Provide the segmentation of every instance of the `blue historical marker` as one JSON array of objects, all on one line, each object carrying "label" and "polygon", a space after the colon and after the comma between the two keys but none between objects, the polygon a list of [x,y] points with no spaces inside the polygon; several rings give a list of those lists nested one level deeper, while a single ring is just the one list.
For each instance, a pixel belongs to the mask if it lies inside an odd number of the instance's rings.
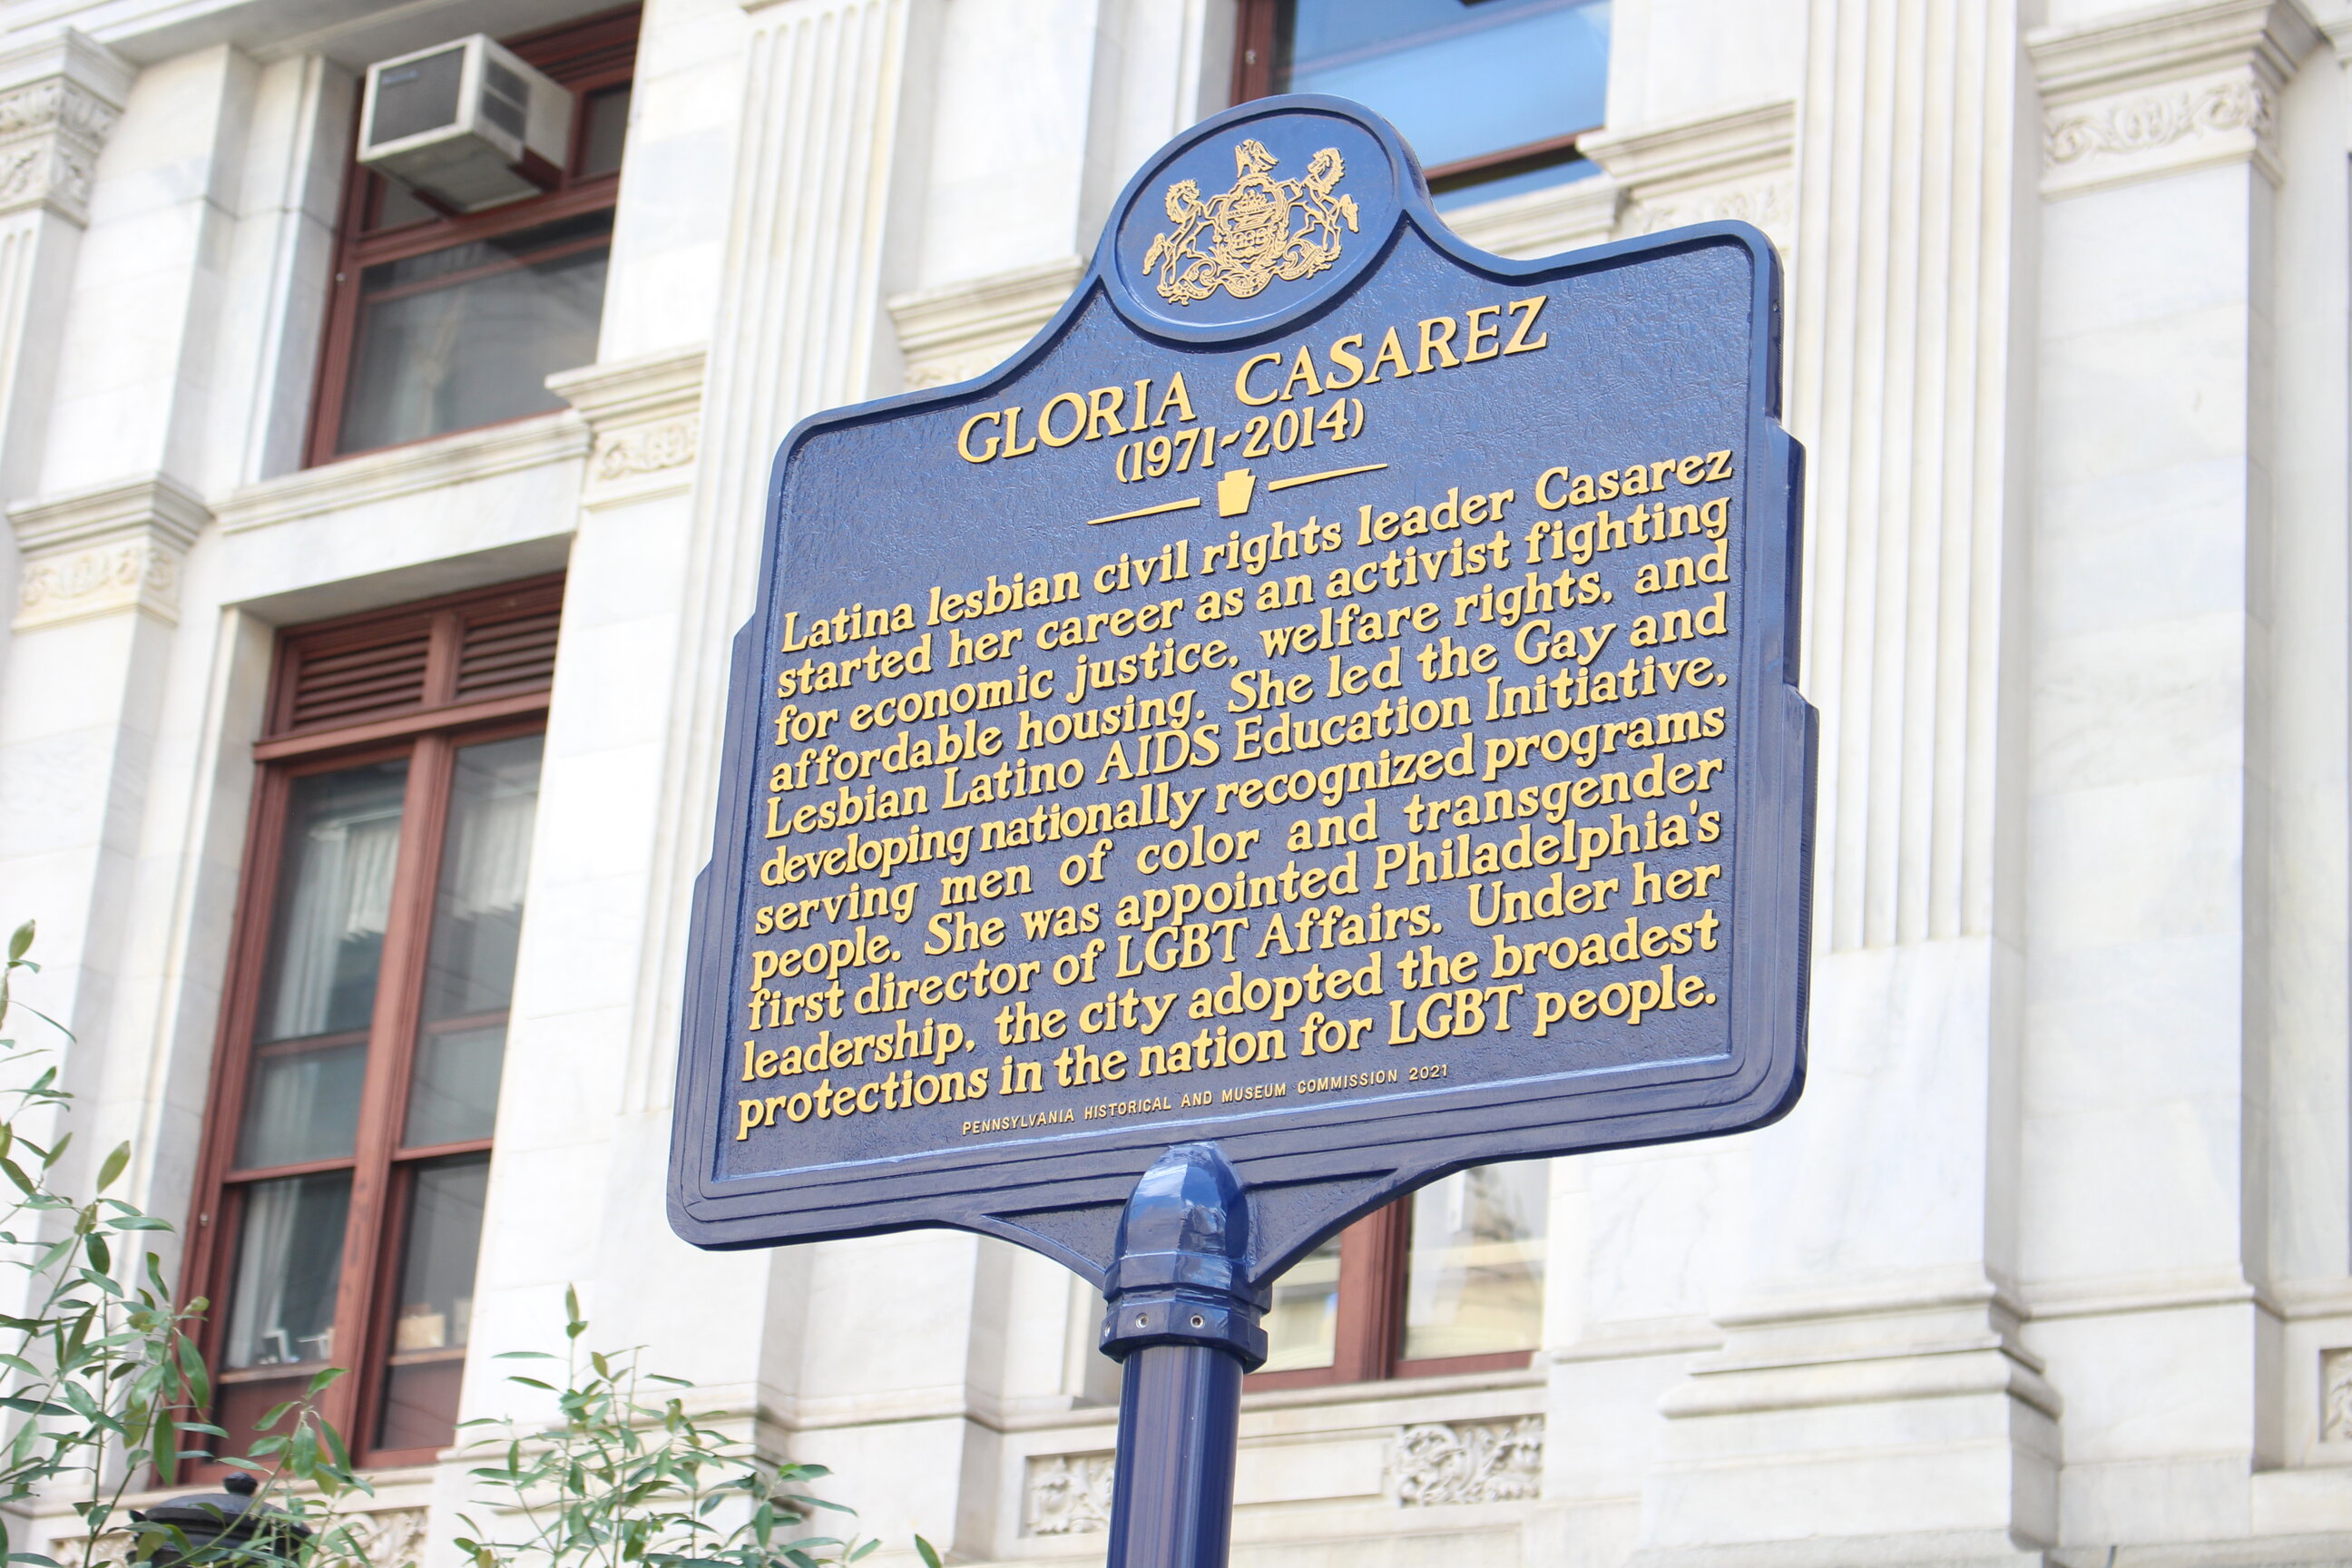
[{"label": "blue historical marker", "polygon": [[736,641],[714,855],[698,887],[669,1195],[673,1225],[697,1246],[734,1248],[944,1225],[1003,1237],[1055,1257],[1106,1291],[1105,1350],[1127,1363],[1112,1563],[1223,1563],[1240,1374],[1261,1361],[1267,1284],[1342,1225],[1413,1187],[1472,1164],[1714,1135],[1763,1125],[1791,1106],[1802,1083],[1812,805],[1812,712],[1795,689],[1801,449],[1779,428],[1780,263],[1756,229],[1715,223],[1528,263],[1481,254],[1448,233],[1395,132],[1353,103],[1296,96],[1252,103],[1186,132],[1129,183],[1081,286],[1034,343],[989,377],[805,419],[775,458],[757,610]]}]

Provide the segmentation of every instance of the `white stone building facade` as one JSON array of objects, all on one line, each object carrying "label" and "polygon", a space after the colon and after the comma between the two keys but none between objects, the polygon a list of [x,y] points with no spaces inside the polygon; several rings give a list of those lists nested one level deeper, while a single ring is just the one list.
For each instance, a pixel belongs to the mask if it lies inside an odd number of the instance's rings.
[{"label": "white stone building facade", "polygon": [[[1236,1563],[1571,1565],[2352,1563],[2352,2],[2347,0],[1613,0],[1603,125],[1579,139],[1590,176],[1447,207],[1465,237],[1523,257],[1726,216],[1760,225],[1788,258],[1787,424],[1810,452],[1803,689],[1822,715],[1811,1079],[1794,1115],[1751,1136],[1557,1163],[1549,1176],[1540,1341],[1517,1366],[1252,1391],[1244,1399]],[[949,1232],[748,1254],[698,1255],[669,1235],[662,1205],[688,886],[706,856],[729,638],[747,611],[769,456],[805,413],[980,373],[1020,346],[1064,299],[1120,184],[1171,134],[1227,104],[1260,11],[1231,0],[646,0],[622,72],[631,85],[593,360],[553,375],[554,409],[341,454],[320,420],[350,239],[357,84],[367,65],[473,32],[516,38],[610,10],[599,0],[9,0],[0,11],[0,569],[15,586],[0,668],[0,919],[41,921],[37,1003],[68,1024],[87,1150],[132,1140],[134,1194],[201,1247],[231,1159],[215,1105],[266,801],[282,629],[562,575],[545,722],[494,1138],[488,1171],[458,1410],[510,1409],[490,1352],[550,1345],[574,1283],[604,1343],[634,1344],[803,1460],[904,1560],[917,1530],[963,1563],[1100,1561],[1118,1374],[1091,1350],[1100,1303],[1053,1263]],[[427,1454],[379,1474],[388,1533],[445,1542],[466,1496],[463,1462]]]}]

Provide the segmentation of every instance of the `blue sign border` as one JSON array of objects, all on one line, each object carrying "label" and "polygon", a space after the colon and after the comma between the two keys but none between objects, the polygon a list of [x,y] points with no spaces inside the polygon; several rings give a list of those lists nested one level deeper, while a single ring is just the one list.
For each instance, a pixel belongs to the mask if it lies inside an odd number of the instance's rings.
[{"label": "blue sign border", "polygon": [[[1089,269],[1059,311],[1022,353],[982,378],[809,416],[783,439],[771,471],[760,582],[772,584],[791,535],[782,487],[794,454],[816,434],[982,395],[1026,374],[1099,290],[1138,332],[1176,342],[1248,347],[1334,307],[1391,251],[1405,225],[1458,266],[1498,281],[1538,282],[1717,246],[1741,248],[1751,267],[1745,555],[1737,700],[1729,1056],[1390,1096],[1373,1103],[1303,1103],[1254,1114],[1245,1127],[1179,1121],[1116,1124],[819,1170],[714,1182],[709,1151],[721,1125],[731,1021],[715,934],[735,941],[724,868],[745,864],[765,661],[759,612],[735,637],[713,858],[695,885],[682,1049],[674,1112],[669,1214],[675,1230],[699,1247],[733,1249],[942,1226],[999,1237],[1052,1256],[1099,1287],[1112,1258],[1114,1227],[1139,1174],[1174,1142],[1213,1136],[1247,1182],[1259,1217],[1252,1283],[1268,1281],[1342,1226],[1404,1192],[1470,1165],[1723,1135],[1769,1124],[1793,1106],[1804,1080],[1817,718],[1795,688],[1800,616],[1801,449],[1780,426],[1782,272],[1771,242],[1747,223],[1714,222],[1528,262],[1497,258],[1464,243],[1438,218],[1412,155],[1382,121],[1339,99],[1302,95],[1255,101],[1202,121],[1149,163],[1123,191]],[[1373,134],[1391,157],[1397,195],[1391,227],[1292,303],[1242,321],[1206,328],[1168,320],[1128,285],[1114,250],[1120,224],[1168,166],[1202,142],[1263,118],[1304,110],[1341,118]]]}]

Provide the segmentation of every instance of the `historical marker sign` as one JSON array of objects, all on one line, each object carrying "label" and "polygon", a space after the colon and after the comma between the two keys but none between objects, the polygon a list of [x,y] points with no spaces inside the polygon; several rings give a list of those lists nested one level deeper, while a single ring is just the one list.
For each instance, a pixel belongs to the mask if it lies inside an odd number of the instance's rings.
[{"label": "historical marker sign", "polygon": [[1013,1237],[1102,1280],[1115,1221],[1139,1174],[1172,1143],[1215,1141],[1259,1204],[1260,1281],[1371,1204],[1467,1163],[1731,1132],[1774,1119],[1802,1080],[1812,715],[1795,689],[1799,450],[1778,426],[1779,262],[1754,228],[1717,223],[1528,263],[1481,254],[1446,231],[1394,132],[1349,103],[1297,97],[1249,105],[1186,132],[1130,184],[1074,298],[1025,351],[987,378],[810,417],[775,461],[757,610],[737,640],[715,850],[698,889],[672,1170],[673,1223],[700,1246],[751,1246],[940,1223]]}]

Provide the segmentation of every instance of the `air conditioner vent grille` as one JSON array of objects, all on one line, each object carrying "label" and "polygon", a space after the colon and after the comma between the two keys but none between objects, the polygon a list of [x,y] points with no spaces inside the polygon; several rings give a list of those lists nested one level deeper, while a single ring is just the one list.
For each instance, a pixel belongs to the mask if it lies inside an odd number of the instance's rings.
[{"label": "air conditioner vent grille", "polygon": [[266,740],[406,719],[444,710],[546,691],[551,686],[560,630],[562,582],[560,576],[459,595],[386,614],[378,613],[293,628],[282,633]]}]

